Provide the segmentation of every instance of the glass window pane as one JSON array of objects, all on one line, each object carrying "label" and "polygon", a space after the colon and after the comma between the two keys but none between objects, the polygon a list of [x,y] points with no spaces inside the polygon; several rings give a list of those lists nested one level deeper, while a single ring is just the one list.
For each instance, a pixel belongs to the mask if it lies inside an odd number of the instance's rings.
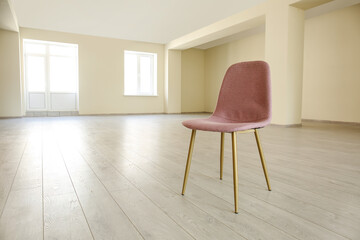
[{"label": "glass window pane", "polygon": [[30,92],[44,92],[45,90],[46,83],[45,82],[45,58],[40,56],[27,56],[26,59],[26,66],[27,86],[27,91]]},{"label": "glass window pane", "polygon": [[124,88],[125,86],[124,93],[126,95],[136,95],[137,93],[138,70],[137,67],[137,56],[133,54],[125,54],[125,62],[124,67],[125,75]]},{"label": "glass window pane", "polygon": [[77,85],[78,79],[77,66],[76,59],[67,57],[50,56],[49,68],[50,86],[50,91],[53,92],[73,92],[73,93],[77,92]]},{"label": "glass window pane", "polygon": [[156,78],[155,80],[156,72],[156,54],[150,53],[139,52],[125,51],[124,56],[125,63],[124,64],[124,88],[124,95],[156,95]]},{"label": "glass window pane", "polygon": [[46,54],[46,46],[42,44],[39,44],[26,42],[25,45],[25,53],[28,54]]},{"label": "glass window pane", "polygon": [[150,56],[141,56],[140,59],[140,92],[144,94],[150,94],[152,93],[151,84],[151,61]]},{"label": "glass window pane", "polygon": [[67,46],[51,45],[49,47],[50,55],[70,56],[76,56],[77,54],[77,48],[70,46],[72,45]]}]

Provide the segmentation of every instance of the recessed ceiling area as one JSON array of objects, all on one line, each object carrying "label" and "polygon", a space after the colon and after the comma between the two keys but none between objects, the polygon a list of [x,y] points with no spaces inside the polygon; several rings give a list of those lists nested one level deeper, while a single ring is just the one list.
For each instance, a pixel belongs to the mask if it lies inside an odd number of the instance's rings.
[{"label": "recessed ceiling area", "polygon": [[224,44],[241,39],[252,35],[260,33],[265,31],[265,24],[261,24],[261,25],[254,27],[226,37],[222,38],[200,45],[194,48],[205,50],[216,46],[218,46]]},{"label": "recessed ceiling area", "polygon": [[[306,8],[305,13],[305,19],[307,19],[321,15],[339,9],[351,6],[360,3],[360,0],[315,0],[317,1],[311,0],[307,0],[302,3],[304,3],[303,8]],[[253,24],[253,26],[247,29],[243,29],[236,33],[222,37],[213,41],[208,42],[194,47],[195,48],[204,50],[224,44],[244,38],[252,35],[261,33],[265,31],[265,19],[262,21],[258,21]]]},{"label": "recessed ceiling area", "polygon": [[195,0],[197,1],[185,0],[180,1],[174,0],[134,0],[130,1],[120,0],[107,0],[101,1],[75,0],[12,0],[18,20],[19,26],[23,27],[99,36],[156,43],[165,43],[220,20],[249,8],[266,1],[267,0]]}]

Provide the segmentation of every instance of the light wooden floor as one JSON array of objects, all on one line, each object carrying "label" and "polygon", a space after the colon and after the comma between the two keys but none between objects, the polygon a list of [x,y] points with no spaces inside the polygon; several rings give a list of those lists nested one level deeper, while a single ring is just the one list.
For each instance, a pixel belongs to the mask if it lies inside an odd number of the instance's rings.
[{"label": "light wooden floor", "polygon": [[319,123],[304,123],[303,127],[289,128],[270,126],[259,131],[263,146],[273,192],[267,191],[254,137],[251,133],[238,135],[239,189],[239,215],[233,214],[233,193],[230,134],[226,135],[225,148],[224,179],[219,181],[219,154],[220,134],[203,132],[198,132],[196,140],[189,180],[185,197],[180,194],[191,131],[181,126],[183,120],[207,115],[145,115],[137,116],[72,117],[7,119],[0,119],[0,239],[207,239],[360,239],[360,127]]}]

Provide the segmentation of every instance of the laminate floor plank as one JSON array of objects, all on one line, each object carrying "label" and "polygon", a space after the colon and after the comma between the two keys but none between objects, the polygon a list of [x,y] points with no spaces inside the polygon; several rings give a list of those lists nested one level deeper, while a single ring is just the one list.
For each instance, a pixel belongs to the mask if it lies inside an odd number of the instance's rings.
[{"label": "laminate floor plank", "polygon": [[[169,217],[139,190],[135,187],[125,178],[111,165],[103,161],[103,157],[99,159],[91,157],[87,154],[85,160],[119,205],[125,213],[138,228],[142,236],[146,239],[194,239],[188,233]],[[81,160],[84,157],[73,150],[72,155]],[[72,151],[68,149],[67,151]]]},{"label": "laminate floor plank", "polygon": [[[322,219],[319,220],[324,221],[326,226],[330,225],[329,230],[333,229],[334,225],[337,227],[342,227],[346,226],[348,228],[342,229],[341,233],[342,232],[347,234],[348,229],[351,236],[356,235],[356,228],[354,228],[354,224],[351,222],[347,226],[348,220],[345,224],[341,221],[334,223],[334,219],[333,214],[326,212],[324,210],[309,206],[307,207],[311,209],[306,209],[309,216],[306,216],[305,219],[310,219],[315,221],[322,216],[326,220]],[[286,227],[282,227],[281,222],[276,226],[284,231],[291,229],[291,225],[293,224],[292,230],[295,230],[297,228],[301,229],[302,227],[309,228],[309,223],[305,221],[304,223],[301,219],[297,219],[301,221],[292,223],[289,220]],[[156,172],[152,172],[157,167],[153,164],[146,169],[150,174],[158,177],[162,175],[160,174],[172,171],[176,171],[177,167],[173,164],[166,169],[160,170]],[[298,208],[302,206],[307,206],[300,202],[294,201],[289,201],[288,197],[285,202],[289,205],[293,213],[299,213],[305,216],[306,212],[302,214],[299,209],[295,208],[295,206],[299,206]],[[335,235],[337,234],[332,234],[327,231],[323,231],[322,229],[315,225],[314,231],[318,231],[319,236],[326,237],[332,237],[335,239],[342,236]],[[250,187],[248,187],[246,183],[240,182],[240,194],[247,194],[252,195],[248,192],[254,193],[253,192]],[[270,193],[262,188],[260,188],[255,185],[251,186],[254,187],[264,194],[265,200],[275,194],[275,198],[279,198],[279,194]],[[279,204],[278,204],[279,209],[270,209],[270,213],[274,212],[277,214],[281,214],[288,215],[288,213],[281,210],[282,209],[288,210]],[[232,198],[232,186],[228,186],[230,191],[227,192],[226,196]],[[197,177],[202,176],[206,179],[209,177],[204,176],[199,172],[192,173]],[[223,182],[216,180],[216,183],[219,183],[219,186],[216,188],[224,188]],[[171,182],[172,177],[163,179],[163,183],[167,183]],[[304,236],[300,235],[295,237],[303,239],[309,238],[311,236]],[[143,161],[140,168],[144,168],[148,165]],[[220,190],[218,191],[222,193],[217,195],[222,197],[226,194]],[[180,176],[177,180],[177,183],[181,183]],[[250,189],[250,190],[244,192],[244,189]],[[289,219],[293,220],[297,218],[293,217]],[[195,178],[190,175],[190,179]],[[180,189],[180,184],[176,189]],[[282,220],[285,217],[281,215]],[[210,184],[211,187],[215,184]],[[160,166],[166,165],[165,163]],[[139,158],[133,158],[138,160]],[[271,204],[272,208],[274,204]],[[317,209],[317,212],[313,211]],[[294,211],[297,209],[299,211]],[[324,233],[325,235],[320,235]],[[326,235],[328,233],[330,235]],[[309,229],[306,230],[309,231]]]},{"label": "laminate floor plank", "polygon": [[[166,188],[151,177],[143,174],[141,170],[131,163],[126,166],[122,164],[115,166],[117,170],[150,199],[169,216],[196,239],[244,239],[241,235],[237,234],[224,224],[209,214],[201,210],[190,202],[184,200],[180,194],[176,193],[171,190]],[[97,161],[101,161],[104,157],[100,155]],[[92,158],[88,154],[87,158]]]},{"label": "laminate floor plank", "polygon": [[19,164],[10,192],[0,219],[0,239],[43,239],[43,220],[42,197],[42,160],[41,156],[42,144],[42,127],[40,123],[39,125],[35,126],[29,135],[29,141],[25,149]]},{"label": "laminate floor plank", "polygon": [[0,217],[3,210],[5,204],[12,185],[21,159],[21,155],[17,160],[18,161],[8,161],[5,157],[0,163]]},{"label": "laminate floor plank", "polygon": [[65,194],[49,196],[44,196],[44,239],[93,239],[92,235],[86,221],[76,195],[77,194]]},{"label": "laminate floor plank", "polygon": [[[242,209],[239,210],[239,217],[233,213],[233,205],[223,201],[222,199],[212,194],[191,183],[191,187],[187,189],[185,200],[190,198],[190,201],[200,208],[205,212],[208,212],[247,239],[268,239],[272,238],[281,239],[292,239],[292,237],[279,229],[265,222]],[[142,162],[143,164],[136,165],[147,174],[153,176],[161,182],[161,183],[174,191],[179,193],[181,189],[182,178],[168,170],[165,171],[156,165]],[[140,157],[135,159],[141,159]]]},{"label": "laminate floor plank", "polygon": [[[240,194],[243,192],[268,202],[271,204],[295,214],[326,228],[343,236],[356,239],[359,236],[357,227],[360,222],[356,219],[341,216],[312,205],[310,202],[302,201],[298,200],[297,198],[289,197],[281,193],[281,191],[277,191],[278,194],[273,194],[269,195],[264,189],[263,187],[260,187],[240,178]],[[160,171],[151,174],[158,177],[163,173],[179,170],[179,165],[175,166],[172,161],[163,161],[159,166],[165,167],[164,171]],[[205,173],[208,168],[204,168],[204,163],[200,164],[196,161],[194,161],[192,170],[196,172],[192,174],[202,174],[205,169]],[[232,186],[231,174],[228,178],[222,182],[227,182]],[[144,168],[146,160],[142,160],[139,164],[140,168]],[[157,167],[153,165],[147,168],[148,172]],[[140,156],[132,159],[138,159],[145,158],[144,156]],[[266,185],[264,179],[262,176],[262,185]],[[182,179],[178,179],[178,183],[180,183]],[[259,166],[259,171],[261,171],[261,167]],[[180,189],[181,185],[176,188]],[[213,174],[211,175],[215,176],[218,174]],[[241,171],[239,176],[242,176]]]},{"label": "laminate floor plank", "polygon": [[[288,212],[270,204],[264,204],[264,202],[247,194],[242,191],[242,194],[239,194],[239,206],[247,210],[262,219],[270,222],[277,227],[299,239],[345,239],[345,238],[320,226]],[[214,181],[214,179],[199,175],[194,175],[193,179],[194,183],[206,190],[222,198],[231,204],[233,201],[233,196],[231,196],[232,188]],[[270,195],[273,193],[268,193],[266,194]]]},{"label": "laminate floor plank", "polygon": [[[302,172],[296,171],[292,168],[286,168],[281,166],[275,167],[275,171],[283,171],[281,175],[283,182],[287,182],[287,179],[284,180],[284,177],[288,177],[289,181],[294,181],[298,182],[300,187],[303,186],[312,186],[311,182],[317,182],[316,186],[311,188],[318,191],[316,192],[322,194],[327,197],[334,198],[344,203],[350,204],[354,206],[359,206],[358,202],[359,195],[359,191],[358,187],[353,184],[347,184],[343,182],[339,182],[332,180],[328,178],[324,178],[320,177],[315,174],[304,173]],[[217,155],[214,156],[214,152],[205,151],[203,148],[194,153],[194,159],[200,160],[202,165],[210,165],[210,162],[215,162],[214,161],[214,157],[217,158]],[[248,156],[243,156],[240,150],[239,157],[239,169],[241,169],[243,165],[249,163],[243,163],[243,159],[249,160],[253,160],[251,162],[252,164],[256,163],[256,169],[261,169],[260,162],[257,155],[256,156],[257,160],[253,157],[249,159]],[[255,154],[257,154],[257,150],[255,147],[252,151]],[[231,160],[230,156],[225,159]],[[228,172],[233,172],[230,168]],[[195,144],[195,152],[197,146]],[[204,156],[200,156],[202,152]],[[215,161],[217,166],[219,164]],[[205,160],[210,159],[210,161]],[[276,177],[279,175],[274,175]],[[218,169],[218,166],[215,167]]]},{"label": "laminate floor plank", "polygon": [[43,172],[44,219],[44,239],[92,239],[93,237],[84,214],[83,212],[64,163],[52,131],[51,126],[46,126],[43,138]]},{"label": "laminate floor plank", "polygon": [[65,148],[60,147],[67,168],[84,212],[93,235],[95,239],[144,239],[142,237],[136,228],[124,213],[122,209],[120,208],[89,166],[82,160],[72,155],[70,151],[65,151]]},{"label": "laminate floor plank", "polygon": [[0,220],[0,239],[7,239],[11,240],[18,239],[20,240],[25,239],[43,239],[43,229],[42,206],[42,191],[41,187],[34,187],[36,188],[24,189],[10,192],[9,197],[2,216]]},{"label": "laminate floor plank", "polygon": [[[330,199],[309,191],[301,189],[295,186],[290,185],[285,182],[281,182],[273,179],[270,174],[270,179],[272,187],[272,191],[278,193],[286,198],[290,197],[291,198],[307,204],[308,205],[312,205],[323,210],[334,217],[339,222],[344,220],[341,216],[345,217],[345,222],[349,221],[356,225],[356,224],[360,224],[360,219],[357,213],[360,212],[360,207],[357,207],[345,204],[343,202]],[[266,190],[266,183],[260,165],[253,169],[246,167],[239,167],[239,183],[243,183],[245,187],[253,185],[254,189],[260,191]],[[218,173],[217,169],[204,168],[201,163],[193,162],[193,170],[210,177],[215,177]],[[230,171],[225,171],[222,182],[232,185],[232,173]]]},{"label": "laminate floor plank", "polygon": [[225,156],[223,180],[219,180],[219,159],[220,133],[197,132],[189,179],[185,196],[180,195],[191,131],[181,126],[181,121],[194,118],[206,118],[208,114],[161,115],[89,116],[38,118],[0,119],[0,239],[311,239],[360,239],[360,209],[360,126],[310,122],[304,122],[302,127],[288,127],[270,126],[259,130],[273,191],[268,193],[253,133],[238,134],[239,214],[233,214],[232,154],[230,134],[225,134]]},{"label": "laminate floor plank", "polygon": [[[273,190],[270,194],[265,188],[265,182],[263,178],[261,182],[263,186],[249,182],[245,176],[239,179],[240,186],[239,188],[240,194],[244,193],[266,202],[279,208],[287,211],[319,225],[340,235],[354,239],[360,237],[358,229],[360,223],[359,219],[353,217],[343,216],[323,209],[312,204],[308,200],[304,201],[300,200],[296,197],[288,196],[282,193],[282,190],[276,188],[277,184],[273,186]],[[230,187],[232,187],[231,175],[221,181],[222,185],[225,183]],[[193,165],[193,174],[200,175],[204,169],[203,165],[200,169]],[[159,171],[151,173],[158,177],[170,171],[157,170]],[[165,183],[171,183],[173,178],[168,173],[169,176],[162,181]],[[154,166],[150,166],[148,171],[157,168]],[[176,179],[177,183],[181,182],[181,177]],[[176,182],[174,182],[173,188],[176,186]],[[241,171],[239,176],[243,176]],[[180,190],[180,185],[176,187]],[[339,202],[335,204],[339,207]],[[198,187],[196,192],[199,192]],[[251,174],[248,173],[247,176]]]},{"label": "laminate floor plank", "polygon": [[[330,224],[331,225],[331,221],[334,219],[331,219],[331,216],[329,217],[330,214],[327,212],[326,211],[322,212],[322,211],[318,209],[316,209],[320,211],[320,215],[322,214],[326,214],[323,216],[329,216],[327,217],[330,218]],[[338,221],[337,223],[339,226],[337,227],[341,227],[341,221]],[[350,229],[350,230],[353,230],[351,231],[350,232],[350,233],[354,233],[354,231],[353,231],[355,229]],[[344,229],[344,232],[346,232],[348,229]],[[312,209],[308,210],[310,214],[311,211],[310,210]],[[299,203],[300,205],[304,203]],[[332,227],[330,226],[330,229],[332,229]],[[316,219],[316,215],[315,213],[315,217]],[[340,220],[342,220],[341,217]],[[328,220],[329,220],[329,219],[325,219]],[[348,220],[347,222],[349,222]],[[345,222],[344,224],[346,224]]]}]

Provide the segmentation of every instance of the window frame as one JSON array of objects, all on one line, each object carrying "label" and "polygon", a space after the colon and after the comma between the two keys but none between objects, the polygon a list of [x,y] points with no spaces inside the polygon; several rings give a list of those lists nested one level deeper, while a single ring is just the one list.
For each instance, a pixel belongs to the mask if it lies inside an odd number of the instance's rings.
[{"label": "window frame", "polygon": [[[127,97],[143,97],[141,96],[148,97],[154,97],[158,96],[157,85],[158,80],[157,77],[157,53],[146,52],[132,51],[128,50],[124,50],[124,88],[123,95]],[[126,75],[126,55],[129,54],[136,56],[137,66],[136,86],[137,88],[136,93],[132,94],[129,94],[126,90],[126,82],[127,84]],[[141,67],[140,68],[141,63],[140,58],[142,57],[148,57],[150,60],[150,72],[151,70],[150,77],[150,88],[151,88],[149,92],[141,92],[141,73],[140,71]]]}]

